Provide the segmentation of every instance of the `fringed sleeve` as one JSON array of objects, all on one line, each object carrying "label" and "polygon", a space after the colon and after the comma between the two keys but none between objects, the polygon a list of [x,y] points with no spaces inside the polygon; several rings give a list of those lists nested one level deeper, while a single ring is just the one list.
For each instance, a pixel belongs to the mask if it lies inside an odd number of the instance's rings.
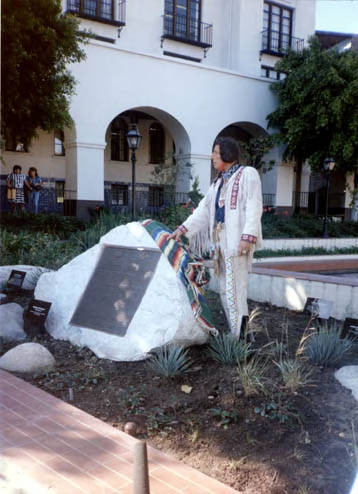
[{"label": "fringed sleeve", "polygon": [[256,169],[247,166],[243,178],[245,181],[242,186],[246,192],[244,200],[246,212],[245,218],[245,222],[243,230],[243,235],[244,239],[249,241],[254,238],[256,244],[256,239],[259,235],[262,212],[262,193],[260,177]]},{"label": "fringed sleeve", "polygon": [[185,234],[189,241],[189,246],[193,253],[194,253],[200,256],[210,251],[210,200],[212,192],[212,187],[210,187],[209,191],[201,201],[198,206],[184,223],[182,224],[187,230],[186,234]]}]

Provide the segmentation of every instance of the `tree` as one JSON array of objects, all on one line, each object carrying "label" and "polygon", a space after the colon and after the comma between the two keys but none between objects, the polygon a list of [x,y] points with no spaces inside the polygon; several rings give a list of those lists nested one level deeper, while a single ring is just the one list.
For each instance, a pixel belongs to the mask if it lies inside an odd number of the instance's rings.
[{"label": "tree", "polygon": [[276,65],[275,70],[286,73],[286,78],[271,85],[278,98],[278,108],[267,117],[269,127],[278,129],[277,140],[287,146],[283,158],[296,159],[298,165],[307,159],[313,171],[321,169],[325,158],[333,157],[338,168],[346,172],[357,170],[358,164],[358,53],[351,51],[340,53],[335,49],[323,50],[317,37],[312,37],[309,42],[309,46],[301,52],[291,52]]},{"label": "tree", "polygon": [[68,69],[68,64],[78,62],[85,58],[84,52],[80,47],[86,36],[78,31],[78,21],[73,17],[62,13],[61,0],[2,0],[2,34],[3,38],[2,49],[2,113],[1,132],[7,146],[13,146],[20,142],[26,148],[39,129],[47,131],[70,126],[72,122],[69,111],[70,99],[74,92],[75,80]]},{"label": "tree", "polygon": [[259,170],[260,168],[264,172],[271,170],[274,165],[275,161],[271,160],[268,161],[263,159],[265,155],[271,150],[275,143],[275,138],[272,136],[266,136],[264,137],[256,137],[251,138],[248,142],[240,142],[240,146],[243,152],[243,156],[246,160],[247,165],[255,168]]}]

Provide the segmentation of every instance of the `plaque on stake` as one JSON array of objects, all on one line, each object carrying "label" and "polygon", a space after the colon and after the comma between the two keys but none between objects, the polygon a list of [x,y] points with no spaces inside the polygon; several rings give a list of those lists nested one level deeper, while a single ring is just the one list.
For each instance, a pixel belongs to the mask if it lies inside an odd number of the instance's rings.
[{"label": "plaque on stake", "polygon": [[7,282],[6,289],[10,291],[21,291],[22,285],[26,275],[26,272],[17,270],[12,270],[9,278]]},{"label": "plaque on stake", "polygon": [[316,298],[308,297],[304,309],[304,311],[311,313],[313,317],[327,320],[330,318],[332,309],[333,303],[332,301]]},{"label": "plaque on stake", "polygon": [[24,312],[24,330],[28,336],[33,337],[44,333],[45,329],[44,325],[50,309],[51,303],[42,300],[32,299],[28,307]]},{"label": "plaque on stake", "polygon": [[103,245],[99,259],[85,290],[77,306],[70,322],[72,325],[95,330],[122,337],[125,336],[131,321],[140,304],[154,273],[159,260],[162,254],[159,249],[152,248]]},{"label": "plaque on stake", "polygon": [[342,334],[342,337],[348,336],[353,337],[357,337],[358,335],[358,319],[350,318],[346,318],[344,322]]}]

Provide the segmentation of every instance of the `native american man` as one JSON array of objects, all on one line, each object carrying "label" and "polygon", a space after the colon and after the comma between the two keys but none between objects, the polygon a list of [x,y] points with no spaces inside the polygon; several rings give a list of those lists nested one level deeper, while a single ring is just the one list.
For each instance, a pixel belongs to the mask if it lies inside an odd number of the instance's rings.
[{"label": "native american man", "polygon": [[172,233],[171,238],[178,240],[183,234],[188,238],[190,248],[200,254],[211,250],[215,261],[215,273],[218,277],[221,301],[227,317],[232,333],[239,337],[242,327],[243,317],[248,315],[247,296],[247,290],[248,272],[251,264],[254,249],[260,246],[262,239],[261,225],[262,205],[261,181],[258,173],[254,167],[239,165],[239,149],[235,140],[228,137],[224,137],[216,139],[211,158],[215,169],[219,171],[218,176],[209,189],[207,193],[189,218]]}]

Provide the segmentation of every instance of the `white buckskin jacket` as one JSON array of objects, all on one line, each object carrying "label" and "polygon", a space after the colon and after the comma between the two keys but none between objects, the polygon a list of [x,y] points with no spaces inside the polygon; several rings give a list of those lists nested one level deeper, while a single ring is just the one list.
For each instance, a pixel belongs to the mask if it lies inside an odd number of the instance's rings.
[{"label": "white buckskin jacket", "polygon": [[[260,176],[255,168],[248,166],[241,166],[228,180],[226,187],[225,200],[225,226],[226,248],[225,257],[233,257],[238,255],[240,240],[245,240],[254,244],[257,249],[262,245],[262,231],[261,227],[262,205],[262,193]],[[209,249],[213,244],[213,232],[215,221],[215,204],[217,192],[221,181],[220,178],[213,182],[205,196],[189,218],[179,227],[185,234],[193,251],[200,255]],[[253,249],[250,256],[252,257]]]}]

